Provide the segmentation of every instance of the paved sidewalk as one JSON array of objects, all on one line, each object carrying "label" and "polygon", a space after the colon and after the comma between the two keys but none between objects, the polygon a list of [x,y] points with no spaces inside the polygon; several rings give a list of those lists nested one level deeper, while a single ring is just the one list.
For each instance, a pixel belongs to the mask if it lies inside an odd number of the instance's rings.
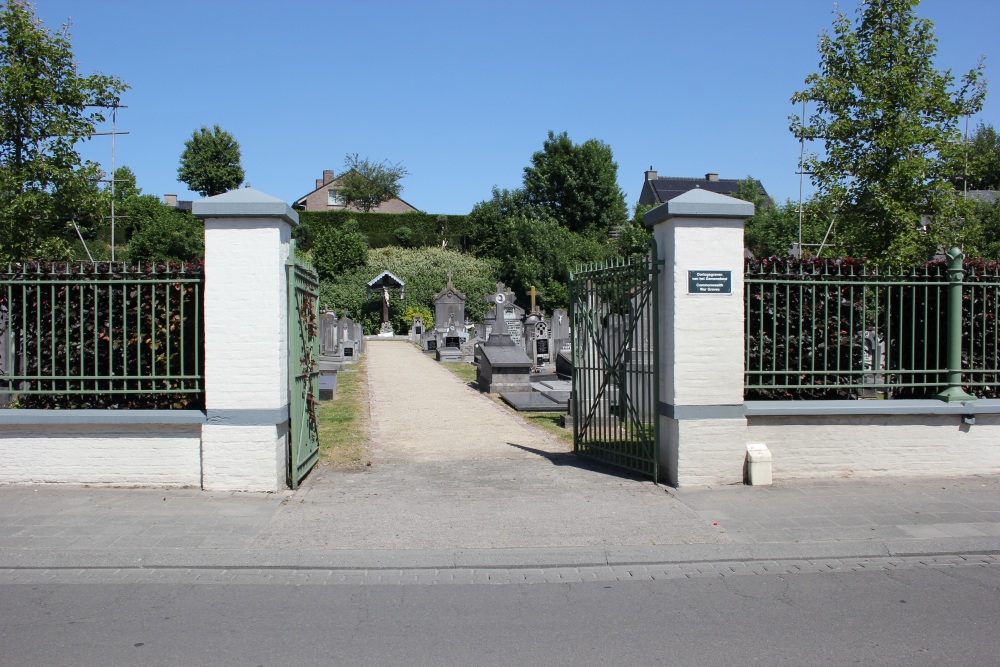
[{"label": "paved sidewalk", "polygon": [[465,386],[460,380],[404,343],[372,342],[368,347],[377,457],[372,467],[351,473],[318,467],[298,491],[275,494],[217,493],[188,489],[95,488],[66,486],[0,486],[0,570],[35,571],[41,568],[197,568],[221,571],[233,568],[335,569],[440,568],[588,568],[638,564],[716,563],[708,570],[731,571],[731,563],[870,558],[881,559],[944,554],[1000,554],[1000,476],[941,479],[853,480],[782,482],[773,486],[671,489],[580,461],[561,442]]}]

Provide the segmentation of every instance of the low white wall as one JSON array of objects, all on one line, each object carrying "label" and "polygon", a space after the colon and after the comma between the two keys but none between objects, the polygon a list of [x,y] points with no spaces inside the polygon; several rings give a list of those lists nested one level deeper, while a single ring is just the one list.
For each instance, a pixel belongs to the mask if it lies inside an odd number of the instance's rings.
[{"label": "low white wall", "polygon": [[286,488],[286,481],[288,422],[276,425],[236,426],[207,424],[203,427],[204,447],[204,467],[203,488],[207,490],[231,490],[275,492]]},{"label": "low white wall", "polygon": [[197,424],[3,424],[0,430],[0,483],[52,483],[108,485],[201,486],[201,425]]},{"label": "low white wall", "polygon": [[900,477],[941,476],[1000,473],[1000,414],[977,414],[973,425],[962,424],[962,416],[957,414],[937,415],[876,415],[748,416],[748,442],[762,442],[771,450],[773,479],[852,477]]}]

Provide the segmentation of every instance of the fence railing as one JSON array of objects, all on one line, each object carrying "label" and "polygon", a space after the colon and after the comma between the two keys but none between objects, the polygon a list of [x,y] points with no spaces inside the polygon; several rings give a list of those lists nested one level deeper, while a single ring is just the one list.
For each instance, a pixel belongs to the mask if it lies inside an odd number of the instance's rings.
[{"label": "fence railing", "polygon": [[201,264],[152,263],[140,266],[105,263],[56,264],[26,263],[0,268],[0,392],[15,396],[18,406],[44,408],[203,408],[203,268]]},{"label": "fence railing", "polygon": [[973,396],[992,397],[1000,394],[1000,359],[998,355],[1000,272],[997,264],[965,263],[957,248],[944,260],[899,272],[870,270],[854,260],[749,260],[745,269],[745,394],[747,399],[934,398],[950,401],[969,400]]}]

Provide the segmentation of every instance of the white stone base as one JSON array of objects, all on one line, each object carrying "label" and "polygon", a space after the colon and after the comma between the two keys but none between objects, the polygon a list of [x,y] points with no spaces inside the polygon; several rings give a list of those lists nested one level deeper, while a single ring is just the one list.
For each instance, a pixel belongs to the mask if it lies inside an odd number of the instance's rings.
[{"label": "white stone base", "polygon": [[0,483],[50,483],[108,485],[185,486],[199,487],[201,483],[200,441],[201,424],[172,425],[164,424],[75,424],[29,425],[5,424],[0,429]]},{"label": "white stone base", "polygon": [[748,418],[749,441],[766,443],[772,455],[773,479],[815,478],[951,476],[1000,473],[1000,415],[977,414],[975,425],[963,424],[961,415],[941,415],[760,416]]},{"label": "white stone base", "polygon": [[231,490],[275,492],[286,488],[288,422],[275,426],[239,426],[206,424],[202,428],[202,462],[203,468],[202,483],[204,490]]},{"label": "white stone base", "polygon": [[733,484],[742,484],[747,440],[747,419],[689,419],[679,420],[660,416],[661,436],[660,468],[667,483],[675,487]]}]

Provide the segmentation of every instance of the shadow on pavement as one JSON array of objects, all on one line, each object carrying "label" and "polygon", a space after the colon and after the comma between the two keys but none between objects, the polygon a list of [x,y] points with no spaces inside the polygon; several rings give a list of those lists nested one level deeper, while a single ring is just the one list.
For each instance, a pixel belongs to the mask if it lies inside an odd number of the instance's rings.
[{"label": "shadow on pavement", "polygon": [[567,466],[638,482],[646,482],[651,481],[649,477],[636,474],[629,471],[579,456],[574,452],[551,452],[509,442],[510,446],[546,459],[555,466]]}]

